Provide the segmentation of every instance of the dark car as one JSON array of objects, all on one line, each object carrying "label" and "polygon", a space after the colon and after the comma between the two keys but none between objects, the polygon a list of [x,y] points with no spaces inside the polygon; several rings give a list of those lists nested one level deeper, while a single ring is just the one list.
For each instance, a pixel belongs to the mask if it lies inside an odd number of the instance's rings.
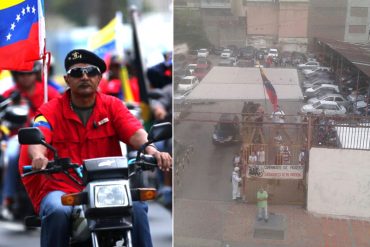
[{"label": "dark car", "polygon": [[225,48],[223,47],[212,47],[211,50],[212,53],[216,55],[220,55]]},{"label": "dark car", "polygon": [[212,137],[212,140],[214,144],[223,144],[236,142],[240,141],[240,136],[239,125],[240,127],[239,119],[236,114],[226,113],[222,113],[218,121],[215,126]]},{"label": "dark car", "polygon": [[254,47],[250,46],[243,48],[241,48],[239,49],[238,54],[239,59],[244,59],[249,60],[254,59],[255,55],[255,51]]}]

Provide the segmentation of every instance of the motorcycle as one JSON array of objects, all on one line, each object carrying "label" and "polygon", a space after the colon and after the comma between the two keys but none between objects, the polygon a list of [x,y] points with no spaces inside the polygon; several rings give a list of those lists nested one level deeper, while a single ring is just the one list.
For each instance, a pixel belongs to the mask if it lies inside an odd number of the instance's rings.
[{"label": "motorcycle", "polygon": [[[141,171],[152,170],[156,168],[156,162],[153,156],[141,154],[150,143],[171,138],[172,134],[171,123],[162,123],[153,126],[149,132],[148,137],[148,142],[139,149],[136,158],[129,160],[125,157],[111,157],[97,158],[84,160],[83,165],[71,163],[69,158],[59,158],[56,150],[50,144],[46,143],[42,134],[38,128],[24,128],[19,131],[19,142],[26,145],[41,144],[54,152],[54,160],[49,162],[46,169],[42,170],[32,171],[32,166],[24,166],[23,171],[23,177],[38,174],[50,174],[63,172],[75,183],[86,186],[82,192],[70,194],[65,194],[61,199],[63,205],[74,206],[72,217],[72,236],[70,242],[71,246],[81,246],[81,243],[91,243],[93,247],[104,246],[113,246],[132,247],[131,235],[132,227],[132,209],[133,201],[140,201],[151,200],[155,198],[156,192],[154,188],[136,188],[131,184],[131,179],[137,173]],[[40,219],[34,215],[25,219],[26,226],[31,227],[39,227],[41,223]],[[81,181],[76,180],[68,171],[72,169],[77,174]]]}]

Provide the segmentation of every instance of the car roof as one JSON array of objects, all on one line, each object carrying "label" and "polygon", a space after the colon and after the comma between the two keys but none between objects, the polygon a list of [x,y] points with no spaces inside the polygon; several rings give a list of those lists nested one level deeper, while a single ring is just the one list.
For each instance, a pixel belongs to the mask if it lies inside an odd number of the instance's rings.
[{"label": "car roof", "polygon": [[181,79],[193,79],[197,77],[195,76],[186,76]]},{"label": "car roof", "polygon": [[323,104],[330,105],[338,105],[337,102],[331,101],[329,101],[319,100],[320,104],[321,104],[325,105]]},{"label": "car roof", "polygon": [[320,98],[323,97],[340,97],[344,98],[341,94],[337,94],[330,93],[320,96]]}]

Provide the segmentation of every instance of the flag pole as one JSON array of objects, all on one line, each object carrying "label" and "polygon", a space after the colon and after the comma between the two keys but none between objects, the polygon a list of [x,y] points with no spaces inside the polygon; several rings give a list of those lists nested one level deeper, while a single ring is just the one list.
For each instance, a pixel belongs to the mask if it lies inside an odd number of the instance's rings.
[{"label": "flag pole", "polygon": [[46,37],[44,40],[44,49],[42,58],[43,62],[42,71],[42,79],[44,86],[44,103],[48,102],[48,73],[50,65],[50,52],[46,52]]},{"label": "flag pole", "polygon": [[140,42],[138,32],[138,14],[137,10],[135,6],[131,6],[130,13],[131,11],[131,20],[133,35],[133,40],[135,59],[135,66],[137,70],[137,74],[140,94],[140,104],[142,111],[142,117],[144,121],[144,127],[149,129],[151,115],[149,107],[149,101],[147,93],[147,84],[145,78],[144,69],[144,65],[142,59],[140,47]]},{"label": "flag pole", "polygon": [[[264,82],[263,83],[263,88],[264,96],[265,108],[267,111],[267,105],[266,92]],[[258,60],[257,62],[260,72],[261,75],[263,73],[262,70],[261,66]]]}]

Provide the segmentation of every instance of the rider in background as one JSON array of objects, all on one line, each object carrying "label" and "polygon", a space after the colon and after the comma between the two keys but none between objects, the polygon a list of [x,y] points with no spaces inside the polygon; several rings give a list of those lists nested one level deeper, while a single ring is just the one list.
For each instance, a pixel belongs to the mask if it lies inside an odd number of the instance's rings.
[{"label": "rider in background", "polygon": [[[2,209],[1,213],[3,218],[9,220],[13,220],[14,216],[12,212],[12,208],[14,205],[14,199],[16,192],[18,171],[19,145],[17,135],[18,129],[21,127],[25,127],[30,126],[37,109],[44,103],[44,84],[37,80],[41,70],[41,65],[39,62],[35,62],[32,71],[11,71],[15,85],[11,88],[4,92],[3,97],[6,98],[10,97],[15,92],[19,92],[21,96],[18,104],[23,104],[27,105],[29,109],[27,122],[23,125],[19,125],[13,126],[7,143],[7,147],[4,155],[5,161],[5,173],[2,194],[3,199],[2,204]],[[59,97],[59,93],[54,89],[48,85],[48,100]]]}]

